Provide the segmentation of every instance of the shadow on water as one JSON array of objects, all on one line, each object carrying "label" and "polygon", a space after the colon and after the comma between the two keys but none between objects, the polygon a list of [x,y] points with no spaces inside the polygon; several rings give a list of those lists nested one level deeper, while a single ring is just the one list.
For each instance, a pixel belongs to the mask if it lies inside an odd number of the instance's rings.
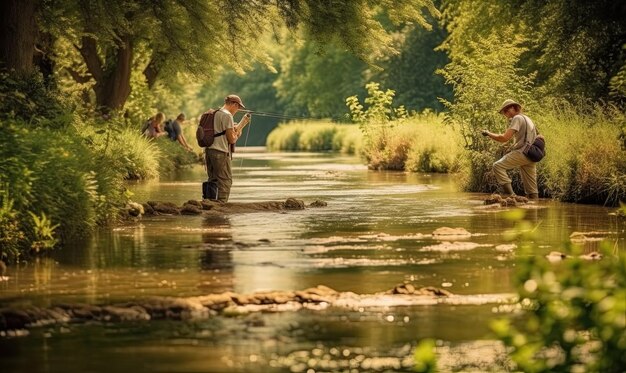
[{"label": "shadow on water", "polygon": [[[328,202],[328,207],[301,211],[248,213],[223,216],[157,216],[113,229],[100,230],[88,240],[72,243],[48,257],[8,269],[9,280],[0,282],[0,304],[48,306],[64,302],[108,304],[157,296],[188,297],[227,291],[246,293],[268,290],[299,290],[323,284],[341,292],[368,294],[385,291],[405,281],[421,286],[436,286],[460,295],[501,294],[512,293],[516,247],[503,239],[502,233],[513,226],[497,210],[483,207],[482,196],[458,192],[454,175],[433,175],[368,171],[357,158],[326,154],[290,153],[240,153],[234,161],[234,183],[231,197],[234,202],[282,201],[291,196],[309,203],[319,199]],[[88,371],[135,371],[272,372],[317,370],[410,371],[411,350],[422,337],[438,338],[450,356],[460,356],[450,364],[481,369],[492,364],[506,371],[500,360],[501,345],[489,340],[488,322],[502,311],[497,304],[453,305],[440,304],[427,306],[379,307],[352,310],[342,309],[255,314],[173,322],[104,323],[72,324],[33,328],[25,338],[0,338],[0,354],[7,371]],[[543,200],[526,209],[526,217],[537,230],[537,256],[556,250],[575,232],[595,232],[625,249],[624,224],[602,207],[566,204]],[[180,204],[198,198],[204,170],[198,166],[159,181],[132,185],[135,201],[166,200]],[[472,236],[455,239],[439,239],[430,234],[443,226],[465,228]],[[598,240],[581,240],[587,252],[597,249]]]}]

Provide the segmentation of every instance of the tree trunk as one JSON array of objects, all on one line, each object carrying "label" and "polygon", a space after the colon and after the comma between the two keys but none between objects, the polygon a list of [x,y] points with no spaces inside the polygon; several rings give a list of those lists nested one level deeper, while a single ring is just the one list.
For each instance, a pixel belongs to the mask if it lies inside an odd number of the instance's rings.
[{"label": "tree trunk", "polygon": [[26,75],[33,72],[33,58],[36,40],[38,32],[36,20],[36,12],[39,4],[38,0],[0,0],[0,63],[9,69],[14,69],[19,75]]},{"label": "tree trunk", "polygon": [[94,88],[96,95],[96,104],[105,112],[122,109],[131,92],[130,80],[132,68],[132,55],[133,57],[132,42],[130,35],[122,37],[115,56],[115,61],[111,65],[110,69],[104,72],[101,80],[97,82]]}]

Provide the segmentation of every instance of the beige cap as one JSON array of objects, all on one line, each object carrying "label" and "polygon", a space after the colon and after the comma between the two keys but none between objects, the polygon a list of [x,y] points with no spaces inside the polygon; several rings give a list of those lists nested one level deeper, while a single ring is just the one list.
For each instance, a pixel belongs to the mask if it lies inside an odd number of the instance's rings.
[{"label": "beige cap", "polygon": [[225,100],[223,101],[226,103],[232,103],[232,102],[236,103],[240,105],[240,107],[245,109],[245,107],[240,97],[236,95],[231,95],[233,94],[226,96]]},{"label": "beige cap", "polygon": [[511,106],[516,105],[521,109],[521,105],[515,101],[511,99],[506,99],[502,104],[499,110],[498,109],[498,113],[502,113],[502,111]]}]

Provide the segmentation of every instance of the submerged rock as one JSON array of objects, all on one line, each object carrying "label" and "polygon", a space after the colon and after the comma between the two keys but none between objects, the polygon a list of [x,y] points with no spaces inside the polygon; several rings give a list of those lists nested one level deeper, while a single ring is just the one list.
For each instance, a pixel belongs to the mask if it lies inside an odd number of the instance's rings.
[{"label": "submerged rock", "polygon": [[170,202],[154,201],[148,201],[147,204],[151,206],[154,213],[172,215],[180,215],[180,210],[176,204]]},{"label": "submerged rock", "polygon": [[472,234],[464,228],[456,228],[442,227],[437,229],[432,233],[432,237],[436,239],[442,239],[449,240],[452,238],[464,238],[471,237]]},{"label": "submerged rock", "polygon": [[599,253],[594,251],[595,252],[586,253],[588,254],[579,255],[579,258],[586,260],[601,260],[603,257],[603,255]]},{"label": "submerged rock", "polygon": [[483,200],[485,205],[489,205],[498,204],[504,207],[511,206],[517,206],[521,204],[526,204],[530,201],[525,196],[520,196],[514,195],[516,196],[503,197],[498,194],[493,194]]},{"label": "submerged rock", "polygon": [[326,207],[328,203],[323,201],[317,200],[308,205],[310,206],[309,207],[315,208],[318,207]]},{"label": "submerged rock", "polygon": [[546,255],[546,259],[551,262],[558,262],[563,260],[567,258],[568,256],[565,254],[557,251],[553,251]]},{"label": "submerged rock", "polygon": [[[276,201],[254,202],[233,202],[223,203],[218,201],[208,200],[197,201],[195,200],[190,200],[186,202],[180,207],[171,202],[153,201],[149,201],[142,205],[145,215],[190,215],[242,213],[271,211],[282,212],[286,210],[304,210],[306,207],[304,201],[293,198],[289,198],[283,202]],[[327,203],[319,200],[312,203],[310,207],[322,207],[327,206]]]},{"label": "submerged rock", "polygon": [[285,208],[289,210],[301,210],[305,209],[305,206],[303,201],[295,199],[296,198],[288,198],[285,202]]},{"label": "submerged rock", "polygon": [[614,232],[602,231],[590,231],[588,232],[573,232],[570,236],[570,241],[574,243],[579,243],[591,241],[599,241],[603,240]]},{"label": "submerged rock", "polygon": [[[418,288],[409,283],[403,283],[386,292],[370,294],[357,294],[350,292],[340,292],[322,285],[299,291],[268,291],[249,294],[241,294],[230,292],[185,298],[165,297],[156,297],[143,300],[110,305],[62,304],[47,309],[35,307],[20,309],[0,308],[0,330],[14,330],[57,323],[97,321],[97,322],[143,321],[165,319],[180,320],[209,317],[213,315],[235,316],[256,312],[276,312],[295,311],[303,308],[318,310],[330,307],[365,307],[438,304],[441,298],[453,297],[453,293],[431,286]],[[449,301],[456,304],[460,301],[455,299]]]},{"label": "submerged rock", "polygon": [[202,214],[202,207],[201,203],[200,206],[196,205],[197,204],[185,203],[180,210],[180,214],[185,215],[198,215]]},{"label": "submerged rock", "polygon": [[130,201],[132,202],[128,202],[126,209],[127,210],[129,215],[134,217],[138,217],[144,214],[145,213],[143,205]]}]

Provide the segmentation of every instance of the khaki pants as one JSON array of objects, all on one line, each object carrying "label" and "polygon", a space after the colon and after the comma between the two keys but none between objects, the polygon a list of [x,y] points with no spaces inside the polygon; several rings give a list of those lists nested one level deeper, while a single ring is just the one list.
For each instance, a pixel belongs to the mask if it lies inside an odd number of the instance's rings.
[{"label": "khaki pants", "polygon": [[511,180],[507,173],[507,170],[519,167],[524,189],[526,195],[538,193],[537,180],[536,163],[531,161],[520,151],[514,150],[505,155],[493,164],[493,170],[499,185],[511,183]]},{"label": "khaki pants", "polygon": [[229,197],[230,191],[232,184],[232,180],[231,161],[228,153],[226,153],[213,149],[206,149],[205,154],[205,162],[209,181],[213,181],[217,183],[218,187],[218,200],[221,202],[227,202]]}]

